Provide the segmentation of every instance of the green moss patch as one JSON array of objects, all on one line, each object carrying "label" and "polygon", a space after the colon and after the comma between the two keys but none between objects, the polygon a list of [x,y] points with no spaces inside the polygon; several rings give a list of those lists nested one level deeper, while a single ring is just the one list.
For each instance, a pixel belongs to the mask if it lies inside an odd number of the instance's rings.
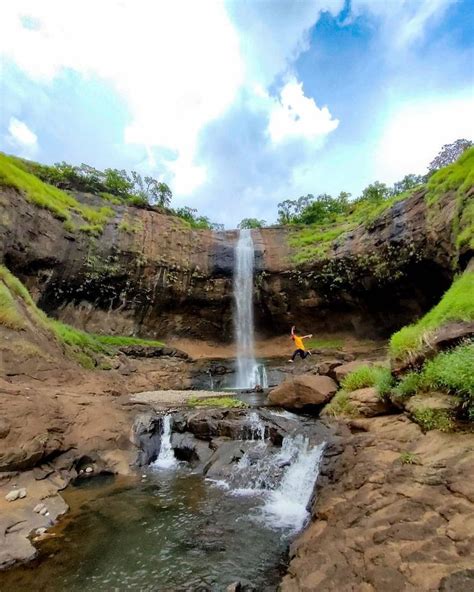
[{"label": "green moss patch", "polygon": [[249,406],[242,401],[233,397],[227,397],[223,396],[219,397],[207,397],[205,398],[196,396],[192,397],[188,400],[188,406],[193,407],[208,407],[231,408],[245,408]]},{"label": "green moss patch", "polygon": [[375,387],[380,397],[386,396],[390,391],[393,383],[393,379],[388,368],[377,366],[368,366],[364,365],[357,368],[342,380],[341,385],[343,390],[349,392],[368,387]]},{"label": "green moss patch", "polygon": [[345,390],[341,389],[336,394],[332,399],[329,404],[326,405],[324,409],[324,413],[333,417],[354,417],[358,415],[357,411],[355,407],[350,401],[349,395]]}]

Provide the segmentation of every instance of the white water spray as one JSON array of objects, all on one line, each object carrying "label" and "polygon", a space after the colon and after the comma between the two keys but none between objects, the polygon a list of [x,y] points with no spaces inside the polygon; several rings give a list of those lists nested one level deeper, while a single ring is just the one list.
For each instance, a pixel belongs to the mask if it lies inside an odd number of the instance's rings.
[{"label": "white water spray", "polygon": [[176,459],[171,444],[171,415],[164,415],[163,420],[160,449],[159,454],[156,460],[152,465],[156,468],[171,468],[176,465]]},{"label": "white water spray", "polygon": [[254,388],[257,384],[264,388],[268,386],[266,372],[264,366],[256,362],[254,350],[253,290],[254,261],[255,257],[252,237],[250,229],[242,229],[239,234],[239,238],[236,244],[235,251],[234,294],[236,312],[234,316],[235,331],[237,346],[237,371],[236,388]]}]

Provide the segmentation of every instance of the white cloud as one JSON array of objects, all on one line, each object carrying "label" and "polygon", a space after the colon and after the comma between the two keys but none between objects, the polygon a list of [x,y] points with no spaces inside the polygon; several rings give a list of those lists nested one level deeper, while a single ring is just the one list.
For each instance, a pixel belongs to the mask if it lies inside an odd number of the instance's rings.
[{"label": "white cloud", "polygon": [[374,174],[376,178],[388,183],[393,183],[409,173],[425,173],[428,165],[442,146],[459,138],[474,139],[474,99],[472,95],[455,98],[439,98],[408,103],[389,116],[388,123],[378,144],[376,151]]},{"label": "white cloud", "polygon": [[206,178],[206,169],[195,166],[198,134],[208,123],[221,117],[236,99],[243,88],[258,89],[254,100],[260,101],[258,93],[286,71],[307,45],[308,32],[318,19],[322,10],[328,10],[335,14],[343,8],[344,0],[281,0],[277,2],[239,2],[169,0],[158,2],[151,0],[113,0],[65,2],[61,0],[19,0],[3,7],[0,23],[0,53],[10,59],[33,79],[46,85],[68,68],[88,77],[98,77],[111,83],[126,101],[132,119],[124,132],[125,143],[167,148],[177,153],[177,161],[168,161],[172,175],[184,175],[178,186],[189,192]]},{"label": "white cloud", "polygon": [[302,83],[292,78],[281,90],[280,99],[271,110],[268,131],[273,142],[280,142],[287,139],[304,138],[311,140],[324,136],[337,128],[339,121],[334,119],[326,106],[320,109],[313,99],[305,96]]},{"label": "white cloud", "polygon": [[22,156],[32,156],[37,150],[38,146],[37,135],[30,129],[26,123],[12,116],[9,121],[8,132],[6,139],[8,143],[20,151]]}]

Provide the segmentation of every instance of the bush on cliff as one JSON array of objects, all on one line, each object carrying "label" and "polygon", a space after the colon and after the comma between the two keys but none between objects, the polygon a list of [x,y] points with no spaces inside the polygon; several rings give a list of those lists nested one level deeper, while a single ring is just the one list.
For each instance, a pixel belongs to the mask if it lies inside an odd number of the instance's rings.
[{"label": "bush on cliff", "polygon": [[390,342],[390,353],[393,360],[406,361],[415,357],[429,340],[431,335],[444,324],[451,321],[474,321],[474,272],[465,272],[462,276],[458,277],[444,295],[438,304],[434,307],[416,323],[403,328],[392,336]]}]

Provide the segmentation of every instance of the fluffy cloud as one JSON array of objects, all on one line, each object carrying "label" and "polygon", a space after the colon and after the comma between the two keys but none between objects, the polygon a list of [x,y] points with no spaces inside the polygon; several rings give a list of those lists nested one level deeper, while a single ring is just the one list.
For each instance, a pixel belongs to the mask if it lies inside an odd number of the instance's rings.
[{"label": "fluffy cloud", "polygon": [[268,128],[269,134],[273,142],[280,142],[289,138],[305,138],[309,140],[314,140],[323,136],[336,129],[339,123],[337,119],[333,119],[327,107],[318,108],[314,100],[305,96],[303,90],[303,85],[292,78],[280,91],[280,99],[271,112]]},{"label": "fluffy cloud", "polygon": [[415,101],[404,105],[388,115],[387,124],[377,147],[374,172],[374,176],[390,183],[399,180],[407,173],[426,173],[426,168],[442,145],[452,142],[459,138],[474,139],[474,118],[468,116],[474,114],[474,99],[471,95],[454,98],[441,97]]},{"label": "fluffy cloud", "polygon": [[38,146],[38,139],[36,134],[30,129],[26,123],[14,117],[11,116],[8,127],[8,134],[6,139],[8,143],[17,150],[18,150],[21,156],[30,157],[36,153]]}]

